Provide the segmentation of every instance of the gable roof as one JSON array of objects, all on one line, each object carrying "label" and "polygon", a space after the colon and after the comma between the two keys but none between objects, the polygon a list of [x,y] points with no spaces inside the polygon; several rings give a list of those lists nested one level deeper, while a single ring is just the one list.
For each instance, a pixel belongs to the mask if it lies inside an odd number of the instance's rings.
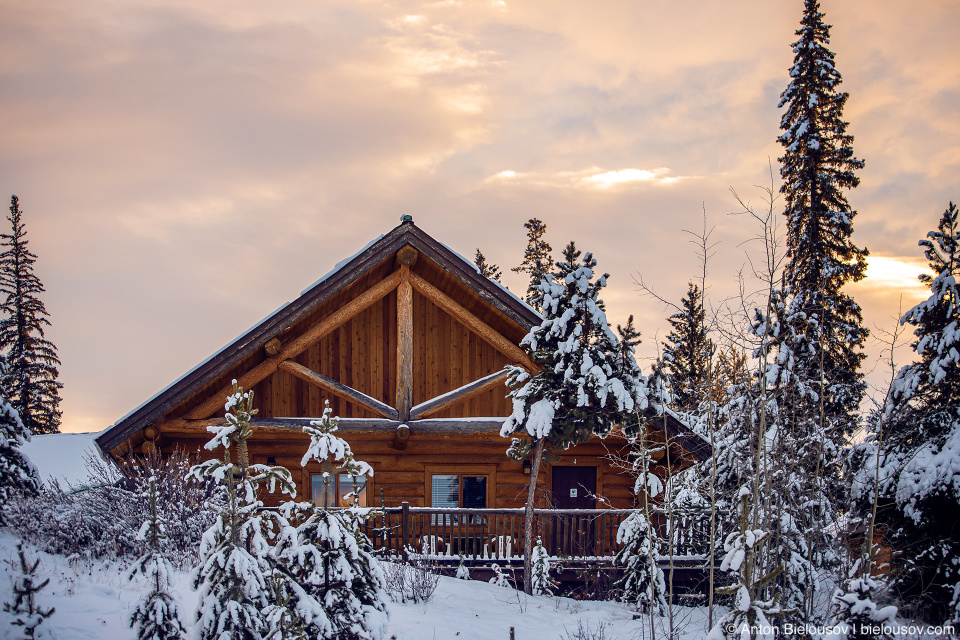
[{"label": "gable roof", "polygon": [[[168,418],[203,417],[190,415],[199,402],[213,408],[213,397],[224,398],[223,388],[230,379],[255,367],[265,348],[277,336],[297,338],[296,328],[310,327],[323,305],[335,309],[360,297],[355,294],[386,284],[400,250],[409,245],[425,258],[436,284],[444,280],[448,294],[455,289],[470,298],[468,313],[483,314],[486,321],[493,322],[508,339],[510,350],[521,351],[515,346],[523,335],[542,320],[541,315],[500,284],[482,275],[473,263],[416,227],[408,215],[404,217],[400,225],[367,245],[353,256],[339,263],[328,273],[304,290],[297,299],[284,305],[98,435],[95,442],[104,453],[110,452],[146,427]],[[675,415],[668,411],[660,422],[668,437],[702,461],[711,455],[710,445],[684,425]],[[474,428],[486,431],[499,431],[499,425],[476,423]],[[378,422],[360,418],[358,427],[367,428]],[[291,427],[296,428],[297,419],[290,419]],[[428,421],[421,421],[421,426],[426,429]],[[272,419],[277,425],[286,420]]]},{"label": "gable roof", "polygon": [[525,331],[542,319],[537,312],[500,284],[480,274],[475,265],[416,227],[407,215],[400,225],[371,243],[352,257],[336,265],[334,269],[309,287],[295,300],[279,308],[245,333],[125,416],[98,436],[95,442],[107,453],[138,431],[151,424],[238,364],[245,358],[265,346],[271,339],[303,318],[313,310],[387,260],[391,260],[402,247],[409,245],[433,261],[454,278],[477,294],[481,299]]}]

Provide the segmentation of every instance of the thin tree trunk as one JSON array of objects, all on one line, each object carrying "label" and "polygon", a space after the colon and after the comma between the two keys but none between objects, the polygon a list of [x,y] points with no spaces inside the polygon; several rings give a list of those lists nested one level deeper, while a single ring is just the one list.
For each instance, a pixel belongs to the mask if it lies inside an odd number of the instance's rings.
[{"label": "thin tree trunk", "polygon": [[524,592],[532,596],[532,576],[531,553],[533,546],[534,518],[534,508],[536,496],[537,479],[545,445],[545,441],[542,437],[537,439],[534,451],[525,514],[524,574]]}]

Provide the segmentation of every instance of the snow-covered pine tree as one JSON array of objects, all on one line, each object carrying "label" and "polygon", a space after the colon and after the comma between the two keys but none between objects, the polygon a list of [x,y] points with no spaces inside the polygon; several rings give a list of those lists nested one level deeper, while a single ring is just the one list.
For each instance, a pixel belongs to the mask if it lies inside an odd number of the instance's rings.
[{"label": "snow-covered pine tree", "polygon": [[[323,610],[324,617],[306,625],[307,637],[325,640],[380,640],[385,637],[387,625],[385,577],[379,563],[373,555],[373,545],[360,528],[370,511],[359,507],[337,508],[333,505],[306,505],[302,503],[286,503],[281,510],[289,514],[295,511],[303,523],[295,529],[284,529],[274,553],[280,566],[291,575],[307,596],[319,603]],[[371,466],[355,458],[349,444],[337,435],[338,420],[332,417],[332,411],[327,405],[320,420],[311,422],[303,431],[312,438],[300,464],[304,467],[312,458],[326,465],[338,464],[328,473],[347,474],[356,477],[374,474]]]},{"label": "snow-covered pine tree", "polygon": [[[915,326],[913,348],[920,361],[901,368],[894,381],[889,401],[884,408],[884,433],[880,448],[878,525],[886,531],[884,541],[899,553],[891,584],[907,611],[935,625],[947,621],[960,625],[960,446],[960,291],[956,282],[960,277],[960,221],[957,207],[951,202],[934,230],[920,244],[935,275],[922,274],[919,279],[930,288],[931,296],[904,314],[901,323]],[[856,506],[856,515],[865,516],[871,507],[869,501],[875,469],[869,466],[872,455],[864,456],[865,466],[858,474],[861,499]]]},{"label": "snow-covered pine tree", "polygon": [[[267,615],[266,608],[278,606],[273,580],[277,576],[267,535],[289,527],[280,514],[260,510],[263,505],[257,495],[260,485],[266,483],[272,493],[279,485],[281,491],[295,496],[295,486],[288,470],[280,467],[249,463],[247,441],[252,433],[250,420],[255,413],[252,392],[245,392],[234,383],[234,388],[225,405],[226,426],[210,426],[207,430],[215,435],[204,447],[210,451],[223,447],[223,458],[208,460],[191,468],[188,475],[199,481],[211,478],[217,481],[225,494],[225,505],[219,510],[217,521],[204,535],[200,547],[200,565],[194,573],[193,586],[200,592],[194,636],[198,640],[263,640],[276,634],[269,622],[284,619],[283,615]],[[322,608],[311,598],[305,597],[289,605],[291,612],[305,621],[325,621]],[[237,451],[237,462],[231,459],[231,446]],[[297,593],[297,586],[293,584],[290,591]]]},{"label": "snow-covered pine tree", "polygon": [[541,280],[537,294],[542,304],[543,321],[523,338],[521,345],[541,368],[534,376],[521,367],[507,366],[513,410],[501,429],[501,437],[514,437],[508,455],[518,460],[532,454],[532,469],[526,507],[525,545],[524,566],[524,591],[530,595],[532,589],[530,559],[533,546],[533,508],[540,464],[545,448],[564,450],[595,435],[606,436],[615,423],[628,424],[634,415],[647,409],[646,380],[640,374],[635,360],[624,369],[619,343],[607,323],[600,292],[606,284],[607,274],[593,281],[596,261],[590,252],[582,256],[571,241],[564,251],[564,260],[557,263],[553,278]]},{"label": "snow-covered pine tree", "polygon": [[550,271],[553,266],[552,246],[543,239],[547,225],[537,218],[532,218],[523,225],[527,230],[528,243],[521,264],[517,267],[512,268],[511,271],[519,273],[527,273],[531,276],[525,297],[526,302],[539,311],[541,307],[540,292],[539,288],[542,280],[549,278]]},{"label": "snow-covered pine tree", "polygon": [[[7,524],[5,509],[16,495],[35,496],[40,492],[40,485],[37,469],[21,450],[22,445],[29,441],[31,436],[22,423],[16,410],[6,399],[5,390],[0,386],[0,527]],[[4,358],[0,355],[0,382],[2,382],[2,372],[5,368]]]},{"label": "snow-covered pine tree", "polygon": [[479,248],[477,248],[474,262],[481,275],[496,281],[500,283],[502,274],[501,270],[497,264],[488,263],[485,257],[481,252]]},{"label": "snow-covered pine tree", "polygon": [[61,419],[58,373],[59,360],[55,345],[44,337],[44,326],[50,324],[45,306],[38,296],[45,290],[32,269],[37,257],[27,247],[26,231],[22,221],[18,198],[14,194],[11,198],[10,215],[11,233],[0,234],[0,244],[3,248],[0,259],[0,350],[6,354],[7,369],[2,379],[2,386],[6,392],[8,401],[17,411],[25,427],[35,434],[58,433]]},{"label": "snow-covered pine tree", "polygon": [[148,479],[148,489],[144,496],[149,502],[148,518],[143,522],[138,536],[146,545],[146,552],[137,559],[128,573],[128,579],[133,580],[139,575],[145,577],[150,588],[146,595],[138,604],[129,621],[130,626],[136,630],[138,640],[178,640],[183,639],[186,631],[181,620],[179,608],[170,591],[174,571],[172,565],[161,552],[162,542],[166,535],[166,527],[158,512],[157,503],[158,497],[156,476],[151,475]]},{"label": "snow-covered pine tree", "polygon": [[[860,181],[854,172],[864,166],[855,156],[842,112],[849,94],[840,91],[841,77],[834,65],[834,53],[828,49],[830,26],[824,23],[818,0],[805,0],[798,40],[793,44],[794,58],[789,85],[781,96],[780,107],[785,109],[780,126],[784,132],[778,139],[785,153],[779,158],[787,224],[787,260],[783,278],[789,294],[789,307],[785,310],[781,349],[789,350],[792,374],[805,392],[784,396],[798,443],[811,443],[796,457],[809,479],[821,478],[820,487],[805,489],[804,494],[822,493],[836,506],[842,505],[843,487],[839,472],[839,458],[848,438],[857,426],[865,385],[859,368],[864,356],[862,348],[868,332],[862,325],[861,309],[850,296],[841,292],[843,285],[865,278],[867,251],[852,244],[854,212],[843,190],[855,188]],[[826,441],[813,437],[818,429]]]},{"label": "snow-covered pine tree", "polygon": [[536,544],[531,555],[532,575],[532,591],[533,595],[544,596],[552,596],[558,585],[556,581],[550,576],[551,564],[547,550],[543,545],[540,537],[538,536]]},{"label": "snow-covered pine tree", "polygon": [[713,347],[712,342],[708,337],[702,293],[697,285],[690,281],[687,294],[681,301],[682,309],[668,318],[672,328],[665,341],[662,356],[670,382],[673,398],[673,410],[685,413],[696,412],[705,394]]},{"label": "snow-covered pine tree", "polygon": [[622,576],[615,585],[621,590],[621,601],[636,605],[640,611],[662,616],[667,606],[665,596],[667,589],[663,572],[658,563],[660,556],[659,550],[661,542],[656,529],[645,514],[638,511],[632,514],[621,523],[617,533],[617,543],[621,546],[614,559],[614,564],[623,567]]},{"label": "snow-covered pine tree", "polygon": [[[5,602],[3,606],[4,611],[12,614],[13,618],[10,623],[14,628],[21,628],[19,637],[25,640],[37,640],[52,637],[48,629],[40,625],[55,612],[55,608],[44,609],[36,603],[36,595],[50,583],[49,578],[41,582],[37,583],[36,572],[40,563],[39,557],[31,563],[27,558],[22,541],[17,546],[20,574],[14,578],[12,590],[13,602]],[[18,638],[15,634],[12,638]]]}]

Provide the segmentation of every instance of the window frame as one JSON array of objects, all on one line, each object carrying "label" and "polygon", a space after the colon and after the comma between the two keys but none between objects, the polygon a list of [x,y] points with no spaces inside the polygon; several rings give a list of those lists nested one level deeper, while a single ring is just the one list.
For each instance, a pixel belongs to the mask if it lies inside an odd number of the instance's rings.
[{"label": "window frame", "polygon": [[[459,488],[458,502],[462,504],[463,476],[476,477],[486,477],[486,492],[484,509],[495,508],[497,487],[496,480],[497,465],[426,465],[424,471],[424,506],[431,507],[433,503],[432,486],[432,479],[434,475],[454,475],[459,477]],[[461,505],[456,508],[465,508]]]}]

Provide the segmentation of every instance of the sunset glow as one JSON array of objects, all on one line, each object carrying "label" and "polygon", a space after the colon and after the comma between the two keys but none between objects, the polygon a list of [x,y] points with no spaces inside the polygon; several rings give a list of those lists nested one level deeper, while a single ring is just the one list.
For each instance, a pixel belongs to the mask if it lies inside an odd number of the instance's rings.
[{"label": "sunset glow", "polygon": [[[707,293],[717,303],[739,296],[738,276],[757,264],[756,227],[730,193],[731,186],[748,205],[762,209],[766,189],[779,190],[779,97],[786,85],[802,3],[747,0],[691,6],[618,0],[602,3],[534,0],[528,3],[437,1],[397,3],[212,0],[208,2],[0,0],[0,194],[18,194],[52,324],[47,335],[60,349],[65,431],[107,426],[272,311],[408,214],[429,234],[467,257],[479,247],[514,293],[527,290],[524,277],[509,270],[522,260],[526,219],[542,218],[556,257],[569,240],[593,254],[609,277],[607,312],[615,324],[632,314],[643,333],[640,358],[654,357],[673,309],[637,292],[638,273],[667,301],[680,301],[688,281],[703,272],[688,231],[713,229]],[[856,215],[853,241],[871,251],[867,280],[849,288],[864,309],[865,325],[887,321],[903,300],[924,296],[915,275],[924,267],[917,243],[934,225],[949,201],[960,199],[960,61],[956,54],[957,3],[856,3],[822,0],[848,101],[845,112],[857,157],[865,160],[858,188],[847,193]]]}]

